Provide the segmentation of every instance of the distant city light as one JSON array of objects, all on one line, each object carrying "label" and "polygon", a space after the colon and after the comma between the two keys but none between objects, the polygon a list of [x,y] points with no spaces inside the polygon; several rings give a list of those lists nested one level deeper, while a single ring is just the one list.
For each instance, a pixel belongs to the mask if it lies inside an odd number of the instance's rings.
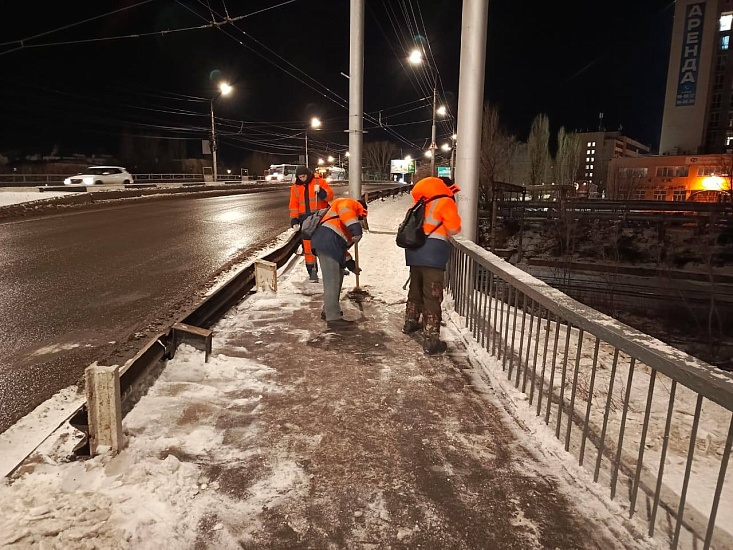
[{"label": "distant city light", "polygon": [[703,188],[707,190],[711,190],[720,191],[724,188],[725,179],[721,177],[717,176],[711,176],[703,179],[702,184]]}]

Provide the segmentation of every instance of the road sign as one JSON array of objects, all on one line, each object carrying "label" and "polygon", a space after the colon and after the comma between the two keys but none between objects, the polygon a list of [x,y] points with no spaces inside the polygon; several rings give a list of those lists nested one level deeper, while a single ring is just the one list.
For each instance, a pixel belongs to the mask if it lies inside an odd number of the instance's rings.
[{"label": "road sign", "polygon": [[451,177],[451,170],[449,166],[439,166],[437,169],[437,176],[440,177]]}]

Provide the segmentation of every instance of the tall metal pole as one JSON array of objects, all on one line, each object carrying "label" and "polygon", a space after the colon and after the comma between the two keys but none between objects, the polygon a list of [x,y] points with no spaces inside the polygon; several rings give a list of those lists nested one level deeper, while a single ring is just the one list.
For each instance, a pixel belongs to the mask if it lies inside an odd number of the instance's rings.
[{"label": "tall metal pole", "polygon": [[459,213],[462,219],[462,235],[475,242],[477,235],[477,216],[479,181],[482,109],[484,90],[488,8],[488,0],[463,0],[459,92],[457,141],[461,142],[461,150],[456,153],[456,181],[462,190],[456,197]]},{"label": "tall metal pole", "polygon": [[452,139],[452,147],[450,161],[450,176],[452,179],[455,178],[455,173],[454,169],[455,163],[456,143],[456,139]]},{"label": "tall metal pole", "polygon": [[436,137],[436,112],[437,92],[437,88],[435,80],[434,83],[433,92],[432,115],[431,142],[430,148],[431,156],[431,176],[436,176],[435,165]]},{"label": "tall metal pole", "polygon": [[305,165],[307,169],[309,167],[308,156],[308,140],[307,127],[305,130]]},{"label": "tall metal pole", "polygon": [[216,184],[218,180],[217,157],[217,147],[215,131],[215,123],[213,107],[214,99],[210,101],[211,126],[212,144],[211,142],[212,154],[213,174],[214,184]]},{"label": "tall metal pole", "polygon": [[364,57],[364,12],[365,0],[350,0],[350,54],[349,87],[349,196],[356,199],[361,196],[362,182],[362,156],[363,134],[363,89]]}]

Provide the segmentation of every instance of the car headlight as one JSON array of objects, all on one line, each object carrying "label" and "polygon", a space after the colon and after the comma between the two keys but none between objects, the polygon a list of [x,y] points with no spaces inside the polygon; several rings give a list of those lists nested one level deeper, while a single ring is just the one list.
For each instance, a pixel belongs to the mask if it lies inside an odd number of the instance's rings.
[{"label": "car headlight", "polygon": [[94,178],[88,176],[83,178],[83,183],[87,185],[93,185],[94,181]]},{"label": "car headlight", "polygon": [[64,184],[66,185],[70,185],[71,183],[71,179],[69,178],[65,178],[64,180]]}]

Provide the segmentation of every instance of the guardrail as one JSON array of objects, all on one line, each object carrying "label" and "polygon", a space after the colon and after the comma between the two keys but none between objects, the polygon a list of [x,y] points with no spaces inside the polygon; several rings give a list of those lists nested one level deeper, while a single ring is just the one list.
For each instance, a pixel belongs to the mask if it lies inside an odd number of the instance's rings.
[{"label": "guardrail", "polygon": [[[715,524],[733,441],[733,376],[577,302],[469,241],[458,236],[449,265],[446,288],[454,298],[456,312],[463,317],[474,340],[495,357],[508,381],[528,397],[530,410],[554,431],[566,450],[576,456],[581,466],[587,465],[587,455],[594,455],[590,465],[594,481],[606,483],[613,499],[622,491],[629,515],[644,514],[651,537],[659,526],[672,526],[666,534],[676,549],[682,536],[695,546],[733,548],[733,535]],[[729,489],[724,498],[727,514],[733,507],[733,494]],[[667,514],[667,523],[657,517],[660,508]],[[696,490],[688,491],[693,476]],[[646,506],[638,505],[644,497]]]}]

